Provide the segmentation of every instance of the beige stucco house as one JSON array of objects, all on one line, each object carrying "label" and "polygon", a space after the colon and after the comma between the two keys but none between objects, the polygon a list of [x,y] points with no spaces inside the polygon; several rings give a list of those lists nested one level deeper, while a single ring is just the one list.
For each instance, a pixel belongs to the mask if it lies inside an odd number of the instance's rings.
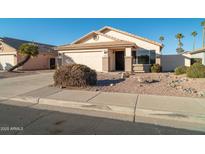
[{"label": "beige stucco house", "polygon": [[161,64],[161,54],[162,44],[127,32],[110,27],[107,26],[97,31],[93,31],[89,33],[70,44],[57,47],[56,49],[58,50],[60,60],[62,64],[77,63],[86,65],[97,71],[101,72],[120,71],[125,71],[132,72],[130,71],[141,72],[149,72],[151,64],[155,64],[156,63]]},{"label": "beige stucco house", "polygon": [[48,69],[55,68],[55,57],[57,56],[57,52],[54,50],[54,46],[52,45],[44,44],[36,42],[32,42],[18,39],[13,38],[3,37],[4,38],[0,38],[0,70],[6,70],[15,65],[20,61],[22,60],[23,56],[18,53],[18,50],[21,45],[25,43],[33,43],[39,46],[39,55],[36,57],[31,58],[30,60],[21,67],[17,68],[21,70],[33,70]]}]

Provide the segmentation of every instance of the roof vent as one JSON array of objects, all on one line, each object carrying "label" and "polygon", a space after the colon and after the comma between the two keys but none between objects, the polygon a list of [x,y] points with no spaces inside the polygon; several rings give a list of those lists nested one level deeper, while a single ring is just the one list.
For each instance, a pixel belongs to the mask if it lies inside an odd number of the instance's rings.
[{"label": "roof vent", "polygon": [[93,39],[97,41],[99,39],[99,35],[95,35],[94,34]]}]

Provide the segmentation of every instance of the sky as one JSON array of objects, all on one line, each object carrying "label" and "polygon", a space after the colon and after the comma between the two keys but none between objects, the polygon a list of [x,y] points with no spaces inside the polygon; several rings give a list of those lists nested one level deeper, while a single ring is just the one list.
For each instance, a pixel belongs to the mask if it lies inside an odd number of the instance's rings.
[{"label": "sky", "polygon": [[191,35],[191,31],[197,31],[198,34],[196,38],[196,48],[202,48],[202,28],[200,24],[204,19],[196,18],[8,18],[0,18],[0,37],[10,37],[27,40],[50,44],[55,45],[59,45],[68,44],[88,33],[93,30],[97,30],[105,26],[110,26],[143,37],[159,42],[159,38],[162,34],[165,38],[163,43],[166,47],[162,50],[164,54],[176,54],[177,43],[177,39],[175,37],[176,33],[181,33],[185,36],[182,41],[184,45],[183,48],[187,51],[193,50],[193,38]]}]

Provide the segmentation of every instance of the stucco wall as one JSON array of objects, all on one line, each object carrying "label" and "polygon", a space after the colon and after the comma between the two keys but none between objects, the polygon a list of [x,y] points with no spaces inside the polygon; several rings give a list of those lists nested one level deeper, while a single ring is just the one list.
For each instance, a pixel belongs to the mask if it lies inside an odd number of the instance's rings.
[{"label": "stucco wall", "polygon": [[12,53],[5,53],[7,54],[3,53],[0,53],[0,70],[7,70],[16,64],[16,59],[15,52],[10,52]]},{"label": "stucco wall", "polygon": [[70,63],[84,64],[85,65],[91,68],[96,70],[97,71],[102,72],[102,58],[104,55],[105,50],[108,51],[105,49],[100,49],[98,50],[78,50],[70,51],[72,50],[65,52],[67,51],[64,51],[63,62],[63,64]]},{"label": "stucco wall", "polygon": [[115,66],[115,52],[112,51],[114,50],[109,50],[110,66],[110,71],[114,71],[116,69]]},{"label": "stucco wall", "polygon": [[[49,69],[50,67],[50,58],[55,58],[55,56],[51,54],[40,54],[36,57],[33,57],[26,63],[21,67],[18,69],[27,70],[34,70]],[[22,60],[23,56],[19,55],[18,56],[18,62]]]},{"label": "stucco wall", "polygon": [[199,53],[191,55],[191,58],[201,58],[202,60],[202,64],[204,64],[205,66],[205,52],[201,52],[203,53]]},{"label": "stucco wall", "polygon": [[190,58],[184,55],[162,55],[161,58],[162,67],[162,71],[174,71],[175,68],[179,66],[190,66]]},{"label": "stucco wall", "polygon": [[1,48],[0,53],[5,52],[16,52],[16,49],[8,45],[1,41],[0,42],[2,45],[2,50]]},{"label": "stucco wall", "polygon": [[113,41],[113,39],[108,38],[101,35],[98,35],[98,39],[96,40],[93,39],[93,36],[89,37],[85,39],[78,43],[92,43],[105,42]]},{"label": "stucco wall", "polygon": [[156,53],[160,54],[160,47],[151,43],[135,38],[121,33],[114,31],[110,30],[110,31],[103,32],[106,34],[122,40],[129,41],[136,43],[137,45],[138,46],[145,49],[150,50],[155,50],[156,52]]}]

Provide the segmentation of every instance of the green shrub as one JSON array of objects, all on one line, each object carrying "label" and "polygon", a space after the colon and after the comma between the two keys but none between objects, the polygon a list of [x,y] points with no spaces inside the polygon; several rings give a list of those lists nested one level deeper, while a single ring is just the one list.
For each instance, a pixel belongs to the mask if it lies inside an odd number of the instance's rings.
[{"label": "green shrub", "polygon": [[176,68],[175,69],[175,74],[177,75],[186,74],[186,73],[188,69],[188,67],[186,66],[180,66]]},{"label": "green shrub", "polygon": [[202,59],[200,58],[191,58],[191,65],[193,65],[195,63],[201,63],[202,65]]},{"label": "green shrub", "polygon": [[158,64],[153,64],[151,67],[151,72],[154,73],[159,73],[161,70],[161,66]]},{"label": "green shrub", "polygon": [[97,81],[97,75],[96,71],[91,69],[88,67],[84,65],[78,64],[68,64],[70,65],[65,65],[60,67],[60,68],[55,71],[54,76],[54,84],[55,86],[66,87],[72,86],[75,87],[84,87],[94,85],[96,85]]},{"label": "green shrub", "polygon": [[190,67],[187,71],[187,76],[193,78],[205,78],[205,66],[202,64],[198,63],[194,63],[194,64],[190,66]]}]

